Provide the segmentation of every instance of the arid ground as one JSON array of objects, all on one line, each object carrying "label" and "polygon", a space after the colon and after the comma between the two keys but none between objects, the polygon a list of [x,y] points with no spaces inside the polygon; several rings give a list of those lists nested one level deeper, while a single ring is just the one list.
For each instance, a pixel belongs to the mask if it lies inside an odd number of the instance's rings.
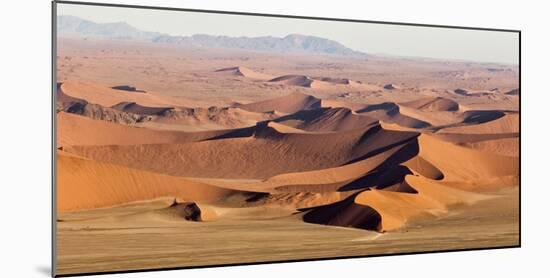
[{"label": "arid ground", "polygon": [[287,54],[211,48],[192,48],[169,44],[134,41],[73,38],[59,38],[57,46],[57,206],[57,274],[211,265],[506,246],[519,245],[519,90],[517,66],[393,57]]}]

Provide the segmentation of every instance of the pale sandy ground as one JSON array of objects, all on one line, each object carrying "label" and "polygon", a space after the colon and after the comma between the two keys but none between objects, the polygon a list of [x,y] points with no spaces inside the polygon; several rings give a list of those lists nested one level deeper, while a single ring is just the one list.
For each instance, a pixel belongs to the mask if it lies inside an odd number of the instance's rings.
[{"label": "pale sandy ground", "polygon": [[[108,210],[67,214],[71,217],[85,216],[90,218],[103,217],[98,219],[69,222],[58,222],[58,273],[93,272],[122,270],[211,265],[219,264],[350,256],[426,251],[507,246],[519,245],[518,202],[518,189],[501,193],[502,197],[480,202],[474,205],[456,208],[451,213],[432,219],[419,220],[400,230],[381,234],[376,232],[357,229],[318,225],[305,223],[295,216],[281,216],[279,209],[274,212],[252,209],[247,213],[236,210],[230,211],[216,222],[191,222],[178,219],[164,219],[151,214],[141,217],[139,212],[130,216],[111,216],[115,213],[134,213],[134,209],[122,210]],[[140,219],[133,222],[132,217]],[[60,214],[62,220],[66,215]]]},{"label": "pale sandy ground", "polygon": [[[57,115],[57,274],[222,264],[506,246],[519,244],[519,96],[506,93],[518,88],[517,67],[499,65],[369,57],[366,61],[328,56],[298,56],[290,58],[273,54],[181,48],[170,46],[127,42],[60,40]],[[136,90],[110,88],[121,85],[134,86]]]}]

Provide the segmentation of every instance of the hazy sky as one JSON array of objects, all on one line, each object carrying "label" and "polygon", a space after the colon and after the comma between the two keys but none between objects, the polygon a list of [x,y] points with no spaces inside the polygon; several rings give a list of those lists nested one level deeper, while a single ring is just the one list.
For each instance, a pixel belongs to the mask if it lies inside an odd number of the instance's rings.
[{"label": "hazy sky", "polygon": [[118,22],[122,21],[144,31],[154,31],[174,35],[186,35],[201,34],[254,37],[259,36],[268,36],[283,37],[289,34],[300,34],[318,36],[334,40],[352,49],[372,54],[385,54],[403,56],[423,57],[445,59],[518,64],[518,34],[509,32],[481,31],[426,27],[420,27],[378,24],[280,18],[173,11],[64,4],[58,4],[58,15],[74,15],[97,23]]}]

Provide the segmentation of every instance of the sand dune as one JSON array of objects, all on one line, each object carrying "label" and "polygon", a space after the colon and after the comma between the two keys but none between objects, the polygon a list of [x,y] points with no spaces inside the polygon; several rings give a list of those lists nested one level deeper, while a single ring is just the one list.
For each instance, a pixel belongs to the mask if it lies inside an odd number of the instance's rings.
[{"label": "sand dune", "polygon": [[246,104],[238,104],[236,107],[249,111],[256,112],[260,112],[279,111],[285,113],[293,113],[297,112],[301,110],[305,110],[316,109],[321,107],[321,100],[309,95],[298,93],[294,93],[289,95],[257,102]]},{"label": "sand dune", "polygon": [[278,123],[273,121],[269,121],[268,123],[268,127],[275,129],[277,132],[282,133],[304,133],[305,131],[301,129],[295,128],[287,125],[281,124]]},{"label": "sand dune", "polygon": [[[268,81],[271,83],[282,85],[293,86],[297,86],[310,88],[321,89],[326,89],[331,87],[331,85],[338,84],[342,84],[346,82],[344,79],[340,79],[324,78],[326,80],[318,79],[314,79],[304,75],[285,75],[276,77]],[[347,82],[349,83],[349,79]]]},{"label": "sand dune", "polygon": [[412,193],[373,189],[363,191],[342,201],[321,207],[313,208],[304,215],[303,219],[307,222],[329,225],[367,229],[383,232],[399,229],[409,222],[421,218],[426,218],[441,215],[447,212],[450,206],[469,205],[479,201],[491,198],[490,196],[463,191],[439,184],[424,178],[407,175],[404,181],[417,191]]},{"label": "sand dune", "polygon": [[310,223],[321,224],[334,226],[351,227],[355,228],[379,231],[382,229],[381,223],[382,221],[382,216],[376,210],[371,207],[354,202],[355,195],[354,195],[344,200],[331,204],[313,208],[303,215],[303,221]]},{"label": "sand dune", "polygon": [[[286,173],[273,176],[264,180],[242,180],[199,178],[194,178],[194,180],[226,188],[243,189],[264,192],[269,192],[273,194],[280,195],[284,193],[295,194],[302,192],[330,194],[334,193],[337,195],[329,195],[333,199],[339,199],[339,193],[357,189],[355,188],[348,188],[359,184],[363,188],[377,185],[365,185],[364,178],[372,171],[394,167],[399,164],[408,160],[415,156],[418,152],[417,140],[412,136],[411,138],[393,146],[379,149],[372,156],[366,157],[359,161],[336,167],[317,170]],[[293,195],[288,198],[294,199]]]},{"label": "sand dune", "polygon": [[[77,146],[67,149],[71,152],[96,160],[161,173],[178,176],[247,179],[262,179],[283,173],[305,171],[335,167],[361,160],[416,137],[416,133],[389,131],[384,130],[378,125],[365,130],[355,130],[346,132],[317,134],[301,133],[282,133],[266,124],[263,128],[258,128],[253,137],[205,141],[183,144],[167,144],[116,146]],[[326,149],[327,144],[332,147]]]},{"label": "sand dune", "polygon": [[444,173],[434,165],[424,159],[420,156],[416,156],[402,164],[406,166],[410,169],[424,177],[434,180],[440,180],[444,178]]},{"label": "sand dune", "polygon": [[[492,112],[490,111],[480,111],[476,114],[466,115],[464,122],[471,124],[467,125],[444,128],[438,131],[441,133],[457,133],[480,134],[510,133],[519,133],[519,113],[511,112],[496,114],[495,113],[499,111]],[[485,118],[489,120],[488,122]],[[485,112],[487,113],[480,113]]]},{"label": "sand dune", "polygon": [[404,115],[400,112],[400,108],[397,104],[390,102],[384,102],[386,103],[368,105],[362,109],[355,111],[361,115],[365,115],[371,118],[377,119],[383,122],[388,123],[394,123],[404,127],[415,128],[425,128],[431,125],[427,122]]},{"label": "sand dune", "polygon": [[279,76],[268,81],[271,82],[276,83],[278,84],[296,86],[307,87],[312,87],[314,80],[304,75],[285,75],[283,76]]},{"label": "sand dune", "polygon": [[380,231],[388,231],[400,228],[410,221],[424,217],[431,217],[441,215],[447,212],[449,206],[455,206],[461,204],[472,204],[490,197],[455,189],[438,184],[426,179],[409,175],[405,180],[419,192],[415,194],[377,190],[372,190],[361,192],[354,200],[356,204],[369,207],[379,213],[381,219],[378,229]]},{"label": "sand dune", "polygon": [[142,126],[160,129],[191,131],[216,130],[223,129],[232,129],[253,126],[260,121],[270,120],[279,117],[277,113],[268,112],[264,113],[251,112],[240,108],[232,107],[210,107],[208,108],[182,108],[165,111],[162,115],[140,123]]},{"label": "sand dune", "polygon": [[318,108],[320,109],[306,110],[301,111],[275,119],[274,121],[284,125],[308,131],[323,132],[342,131],[354,129],[359,129],[368,127],[378,123],[378,120],[370,118],[367,116],[357,114],[346,108]]},{"label": "sand dune", "polygon": [[106,107],[111,107],[124,102],[133,102],[143,106],[156,107],[170,107],[174,106],[189,107],[194,107],[199,106],[196,102],[186,99],[178,97],[161,96],[152,92],[139,93],[123,90],[114,89],[94,83],[90,82],[67,80],[60,85],[60,88],[64,94],[76,98],[88,101],[90,103],[97,104]]},{"label": "sand dune", "polygon": [[437,138],[447,142],[453,142],[451,143],[462,145],[462,144],[473,143],[484,141],[488,141],[504,139],[513,138],[519,138],[519,133],[478,133],[480,134],[474,133],[443,133],[438,133],[432,134]]},{"label": "sand dune", "polygon": [[519,142],[519,138],[502,138],[504,139],[484,140],[486,141],[470,142],[464,143],[461,145],[471,148],[482,151],[491,153],[505,156],[509,156],[519,158],[519,150],[520,146]]},{"label": "sand dune", "polygon": [[[414,138],[410,140],[357,162],[337,167],[318,170],[282,174],[271,177],[264,182],[264,186],[275,188],[279,191],[297,191],[301,190],[305,191],[319,191],[318,189],[322,187],[327,187],[335,191],[363,177],[372,171],[397,165],[410,159],[416,155],[415,151],[417,142]],[[316,190],[311,189],[317,186]]]},{"label": "sand dune", "polygon": [[57,210],[64,211],[95,208],[115,205],[140,200],[146,200],[161,197],[176,197],[181,200],[211,202],[217,201],[241,192],[220,188],[191,181],[181,178],[158,174],[80,158],[63,154],[63,152],[57,152]]},{"label": "sand dune", "polygon": [[[420,149],[419,156],[439,169],[444,175],[443,182],[448,182],[462,189],[473,191],[480,191],[495,190],[495,186],[488,181],[496,180],[500,177],[518,176],[519,172],[519,160],[516,158],[492,154],[460,146],[437,139],[433,136],[423,134],[419,137]],[[511,182],[504,182],[498,185],[496,189],[517,185],[517,183]]]},{"label": "sand dune", "polygon": [[497,102],[498,101],[507,100],[509,95],[507,94],[501,94],[498,89],[496,90],[474,90],[459,88],[460,89],[455,89],[453,92],[458,95],[474,98],[484,98],[493,101]]},{"label": "sand dune", "polygon": [[266,74],[241,66],[238,66],[234,67],[224,68],[216,70],[216,72],[229,73],[236,76],[241,76],[252,79],[259,80],[263,80],[265,81],[270,80],[274,78],[272,75]]},{"label": "sand dune", "polygon": [[434,97],[432,98],[425,98],[413,101],[402,103],[400,104],[402,105],[414,108],[423,111],[430,111],[428,112],[437,111],[459,111],[459,104],[452,100],[440,97]]},{"label": "sand dune", "polygon": [[99,120],[93,120],[86,117],[60,111],[57,115],[57,147],[76,145],[127,145],[184,143],[193,142],[222,137],[239,137],[250,136],[254,131],[245,129],[223,130],[197,132],[184,132],[155,130],[112,123]]},{"label": "sand dune", "polygon": [[366,108],[368,106],[367,104],[351,102],[337,100],[327,99],[322,99],[322,105],[320,105],[324,108],[347,108],[355,112],[362,109]]},{"label": "sand dune", "polygon": [[[89,101],[71,96],[66,94],[64,90],[66,83],[60,85],[58,92],[57,105],[57,110],[82,115],[93,119],[97,119],[119,123],[142,126],[157,129],[161,129],[187,131],[196,131],[240,128],[254,125],[259,121],[270,120],[279,116],[275,113],[256,113],[233,107],[214,107],[204,108],[200,107],[194,108],[166,106],[148,106],[128,101],[123,101],[110,107],[106,107],[99,104],[90,103]],[[98,97],[107,96],[113,100],[113,95],[103,92],[106,94],[100,95],[93,93],[86,97],[96,101]],[[120,91],[129,94],[139,94],[130,92]],[[169,98],[163,97],[164,101],[169,101]],[[116,96],[117,100],[123,96]],[[81,90],[81,87],[74,90]]]}]

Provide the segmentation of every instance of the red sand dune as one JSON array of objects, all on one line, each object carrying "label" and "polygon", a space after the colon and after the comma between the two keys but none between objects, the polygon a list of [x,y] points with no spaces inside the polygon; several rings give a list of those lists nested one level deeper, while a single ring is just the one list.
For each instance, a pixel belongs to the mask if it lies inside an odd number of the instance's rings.
[{"label": "red sand dune", "polygon": [[252,79],[259,80],[265,80],[265,81],[273,79],[273,75],[266,74],[241,66],[235,66],[237,67],[232,67],[224,68],[216,70],[216,72],[229,73],[236,76],[240,76]]},{"label": "red sand dune", "polygon": [[430,98],[425,98],[399,104],[401,105],[417,109],[423,111],[430,111],[428,112],[437,111],[459,111],[459,104],[453,100],[447,99],[440,97],[432,97]]},{"label": "red sand dune", "polygon": [[160,129],[182,130],[189,131],[212,130],[241,128],[245,127],[254,126],[257,122],[269,120],[278,117],[277,113],[270,112],[262,113],[253,112],[234,107],[211,107],[207,108],[181,108],[170,111],[141,124],[141,125]]},{"label": "red sand dune", "polygon": [[308,131],[321,132],[343,131],[348,130],[365,128],[378,123],[378,120],[370,118],[366,116],[357,114],[346,108],[320,108],[318,109],[301,111],[275,119],[274,121],[281,124]]},{"label": "red sand dune", "polygon": [[162,96],[151,92],[139,93],[122,90],[118,90],[90,82],[67,80],[60,85],[60,90],[65,94],[72,97],[88,101],[90,103],[97,104],[106,107],[111,107],[118,104],[126,102],[133,102],[143,106],[156,107],[171,107],[175,106],[188,107],[193,107],[200,106],[195,102],[187,99],[176,97]]},{"label": "red sand dune", "polygon": [[400,106],[392,102],[386,102],[384,103],[368,105],[361,109],[356,111],[358,113],[361,115],[365,115],[371,118],[377,119],[385,123],[394,123],[404,127],[413,128],[425,128],[430,126],[430,123],[405,115],[400,112]]},{"label": "red sand dune", "polygon": [[333,84],[340,84],[335,82],[331,79],[334,82],[327,81],[317,80],[304,75],[283,75],[270,80],[268,82],[282,85],[295,86],[305,87],[309,88],[322,89],[330,88]]},{"label": "red sand dune", "polygon": [[507,181],[509,177],[517,177],[519,174],[519,161],[517,158],[492,154],[460,146],[447,142],[442,141],[433,136],[424,134],[419,137],[420,149],[419,156],[436,167],[443,173],[445,177],[442,182],[455,185],[462,189],[474,191],[485,191],[517,185],[517,183],[511,182],[503,182],[502,178]]},{"label": "red sand dune", "polygon": [[280,191],[297,191],[297,187],[305,191],[312,191],[313,186],[318,188],[313,191],[319,191],[320,187],[330,188],[334,191],[374,170],[383,166],[395,165],[408,160],[416,154],[410,150],[410,144],[417,144],[416,139],[411,139],[395,146],[384,150],[374,155],[354,163],[352,163],[337,167],[311,171],[306,171],[282,174],[271,177],[264,182],[264,188],[275,188]]},{"label": "red sand dune", "polygon": [[181,143],[193,142],[221,136],[225,134],[238,133],[237,130],[223,130],[200,132],[189,132],[167,131],[155,130],[112,123],[107,121],[95,120],[85,117],[69,113],[59,112],[57,115],[57,147],[76,145],[127,145],[150,144],[160,144]]},{"label": "red sand dune", "polygon": [[283,173],[305,171],[335,167],[354,162],[376,154],[382,150],[409,140],[417,136],[417,133],[389,131],[384,130],[379,126],[375,126],[365,130],[356,130],[338,133],[315,134],[303,133],[282,133],[266,125],[262,128],[258,128],[253,137],[213,140],[183,144],[165,144],[121,146],[77,146],[70,148],[71,152],[96,160],[161,173],[178,176],[221,178],[262,179]]},{"label": "red sand dune", "polygon": [[57,210],[64,211],[87,209],[110,206],[141,200],[148,200],[160,197],[174,197],[183,200],[211,202],[223,199],[241,192],[216,187],[180,178],[128,168],[121,166],[84,159],[58,152],[57,157]]},{"label": "red sand dune", "polygon": [[502,138],[504,139],[485,140],[487,141],[471,142],[463,143],[464,146],[478,150],[495,154],[514,157],[519,157],[519,150],[520,146],[519,142],[519,138]]},{"label": "red sand dune", "polygon": [[519,133],[519,113],[513,112],[507,112],[501,117],[494,120],[479,124],[459,126],[446,128],[440,130],[439,133],[457,133],[480,134],[510,133]]},{"label": "red sand dune", "polygon": [[293,113],[297,112],[301,110],[305,110],[316,109],[321,107],[321,100],[309,95],[304,94],[300,93],[294,93],[289,95],[257,102],[246,104],[238,104],[236,107],[249,111],[256,112],[260,112],[279,111],[285,113]]},{"label": "red sand dune", "polygon": [[471,204],[490,197],[474,193],[459,190],[436,183],[424,178],[408,175],[405,180],[418,192],[414,194],[379,190],[372,190],[364,191],[356,196],[354,202],[355,204],[368,207],[374,210],[379,214],[381,219],[378,228],[379,231],[386,231],[398,229],[408,222],[417,218],[437,216],[447,212],[449,206],[455,206],[459,204]]}]

